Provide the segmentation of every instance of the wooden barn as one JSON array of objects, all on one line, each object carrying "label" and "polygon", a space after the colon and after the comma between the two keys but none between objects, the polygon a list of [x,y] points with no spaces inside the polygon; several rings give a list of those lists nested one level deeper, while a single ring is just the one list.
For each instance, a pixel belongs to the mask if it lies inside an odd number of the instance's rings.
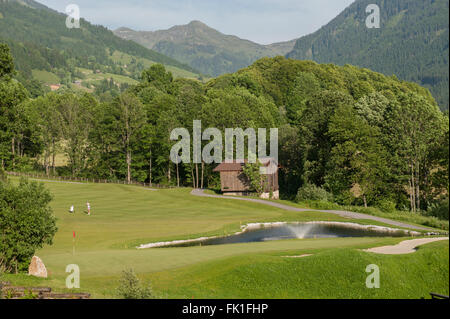
[{"label": "wooden barn", "polygon": [[[250,195],[250,184],[248,179],[243,172],[243,168],[247,160],[236,160],[230,163],[221,163],[213,170],[220,173],[221,183],[221,190],[224,195],[237,196]],[[263,158],[258,160],[266,169],[268,173],[266,175],[264,192],[260,197],[269,199],[272,192],[272,199],[279,199],[278,170],[277,162],[272,158]]]}]

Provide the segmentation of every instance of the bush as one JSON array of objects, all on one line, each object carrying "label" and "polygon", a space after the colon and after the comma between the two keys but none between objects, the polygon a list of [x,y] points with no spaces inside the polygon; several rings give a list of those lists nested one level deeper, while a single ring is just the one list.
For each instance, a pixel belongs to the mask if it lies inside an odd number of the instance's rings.
[{"label": "bush", "polygon": [[350,190],[344,190],[346,191],[342,191],[341,193],[334,197],[334,200],[337,204],[342,205],[349,206],[355,204],[356,200],[357,200]]},{"label": "bush", "polygon": [[244,174],[247,178],[249,182],[251,191],[254,191],[259,195],[263,193],[265,188],[264,181],[265,183],[265,178],[260,172],[260,168],[261,164],[258,160],[258,162],[253,164],[249,163],[245,164],[243,171]]},{"label": "bush", "polygon": [[127,299],[149,299],[153,297],[152,290],[150,286],[142,286],[139,280],[132,269],[123,271],[121,281],[120,279],[120,284],[118,288],[118,293],[122,298]]},{"label": "bush", "polygon": [[394,202],[387,200],[380,200],[376,205],[381,211],[386,212],[395,212],[396,210],[396,205]]},{"label": "bush", "polygon": [[21,179],[19,185],[15,186],[8,182],[0,182],[0,271],[9,272],[16,272],[26,270],[36,249],[42,248],[44,244],[52,244],[53,237],[57,231],[56,220],[49,205],[52,198],[48,190],[43,185],[36,182],[29,182],[25,179]]},{"label": "bush", "polygon": [[335,203],[326,201],[311,201],[307,200],[309,201],[303,201],[302,203],[306,204],[307,207],[312,209],[323,210],[338,210],[342,208],[341,206]]},{"label": "bush", "polygon": [[426,215],[435,217],[442,220],[449,220],[449,197],[445,199],[440,201],[440,202],[432,204],[429,208],[426,213]]},{"label": "bush", "polygon": [[312,184],[306,184],[300,188],[297,193],[296,200],[297,202],[312,201],[332,202],[333,200],[333,195],[325,190],[325,189],[316,186]]}]

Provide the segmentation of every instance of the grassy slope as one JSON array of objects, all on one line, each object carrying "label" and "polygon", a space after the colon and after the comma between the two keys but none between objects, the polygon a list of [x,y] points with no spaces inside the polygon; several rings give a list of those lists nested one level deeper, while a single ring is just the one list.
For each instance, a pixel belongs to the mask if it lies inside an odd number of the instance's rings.
[{"label": "grassy slope", "polygon": [[56,74],[46,71],[34,69],[33,71],[32,69],[32,74],[34,78],[46,84],[58,84],[60,81],[60,79]]},{"label": "grassy slope", "polygon": [[[64,290],[66,264],[77,263],[81,270],[81,290],[91,292],[94,297],[113,297],[121,271],[131,267],[141,276],[152,279],[155,290],[161,297],[190,297],[192,293],[195,297],[254,296],[280,296],[293,298],[319,296],[314,287],[305,289],[305,294],[300,296],[292,286],[280,286],[285,275],[291,273],[296,281],[303,280],[294,260],[290,261],[272,255],[288,251],[295,252],[312,250],[322,253],[309,260],[328,255],[328,262],[317,260],[317,272],[307,276],[320,282],[323,275],[320,270],[327,267],[343,267],[357,256],[364,264],[369,258],[354,250],[355,247],[364,248],[396,243],[402,240],[397,238],[351,238],[292,240],[260,243],[199,247],[136,250],[134,246],[141,243],[230,233],[239,229],[240,223],[263,221],[296,220],[345,220],[337,216],[321,213],[301,213],[287,212],[267,206],[237,201],[193,197],[189,195],[190,189],[152,191],[138,187],[119,185],[49,183],[47,186],[55,196],[52,206],[57,217],[59,230],[52,246],[43,248],[36,253],[44,260],[50,274],[50,279],[31,278],[25,275],[13,276],[9,275],[5,278],[16,284],[33,285],[48,285],[57,290]],[[446,287],[448,292],[448,245],[446,258],[436,249],[437,258],[429,259],[430,265],[422,265],[418,254],[414,254],[409,262],[416,264],[415,268],[424,270],[447,269],[443,276],[436,276],[436,281],[442,285],[441,277],[447,275]],[[355,278],[348,278],[349,282],[340,288],[351,297],[358,297],[351,294]],[[242,291],[238,293],[230,281],[241,273]],[[417,273],[407,273],[400,279],[412,285]],[[83,212],[87,200],[92,204],[92,216],[86,216]],[[72,255],[72,231],[76,231],[76,254]],[[67,211],[71,204],[75,205],[76,215],[69,215]],[[393,266],[398,260],[401,264],[403,257],[391,257]],[[214,275],[216,271],[223,273],[224,277]],[[268,281],[260,288],[260,280]],[[264,274],[264,269],[272,271]],[[376,261],[383,257],[374,257]],[[278,294],[271,294],[274,289]]]},{"label": "grassy slope", "polygon": [[[133,58],[138,62],[140,62],[144,65],[146,69],[152,65],[156,63],[146,58],[134,57],[126,53],[115,51],[111,57],[113,61],[122,65],[130,64]],[[169,65],[165,65],[167,71],[171,71],[175,78],[179,77],[196,79],[198,76],[198,74],[173,66]]]},{"label": "grassy slope", "polygon": [[[302,258],[284,258],[282,252],[259,254],[252,254],[243,258],[239,256],[200,264],[171,271],[160,272],[150,277],[161,290],[172,296],[182,298],[192,296],[196,298],[311,298],[394,298],[429,298],[429,292],[438,292],[448,295],[449,291],[449,248],[448,241],[421,246],[417,253],[397,256],[372,254],[350,248],[326,249],[298,249],[295,254],[313,253],[313,256]],[[380,289],[367,289],[365,285],[366,278],[369,274],[364,271],[369,264],[377,264],[380,270]]]},{"label": "grassy slope", "polygon": [[83,68],[77,68],[78,70],[84,74],[86,78],[83,81],[94,85],[99,83],[105,79],[109,80],[111,77],[117,83],[121,83],[119,84],[126,83],[132,85],[136,84],[139,82],[127,76],[114,74],[110,73],[95,73],[91,70]]}]

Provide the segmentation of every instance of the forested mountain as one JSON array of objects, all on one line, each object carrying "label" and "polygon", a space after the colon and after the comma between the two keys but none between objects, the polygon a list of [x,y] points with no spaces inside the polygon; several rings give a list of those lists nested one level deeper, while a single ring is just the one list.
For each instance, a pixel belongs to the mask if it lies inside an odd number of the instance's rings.
[{"label": "forested mountain", "polygon": [[216,76],[226,73],[231,73],[236,71],[249,65],[261,57],[271,57],[288,53],[294,46],[295,40],[267,45],[261,45],[248,40],[244,40],[235,36],[223,34],[199,21],[193,21],[186,25],[175,26],[167,30],[151,31],[137,31],[127,28],[120,28],[114,31],[116,35],[126,39],[132,40],[156,51],[176,59],[189,65],[205,74]]},{"label": "forested mountain", "polygon": [[[328,24],[313,34],[300,38],[292,51],[286,56],[293,59],[312,60],[321,63],[334,63],[339,65],[350,64],[368,68],[375,71],[388,75],[394,74],[403,80],[413,81],[429,88],[442,109],[448,109],[449,101],[449,0],[357,0]],[[381,20],[381,27],[377,29],[368,29],[365,22],[368,15],[365,8],[370,4],[376,4],[380,6]]]},{"label": "forested mountain", "polygon": [[20,71],[19,78],[31,91],[37,83],[29,83],[33,78],[33,73],[42,74],[66,84],[72,83],[76,79],[84,79],[83,75],[79,68],[87,69],[93,72],[119,75],[137,80],[143,69],[153,63],[161,63],[171,68],[174,73],[179,73],[184,76],[197,76],[196,71],[190,67],[162,54],[148,49],[132,41],[126,41],[116,36],[109,30],[101,26],[93,25],[82,19],[80,20],[81,29],[70,29],[66,27],[66,16],[31,0],[23,1],[10,1],[0,0],[0,41],[6,42],[11,48],[15,60],[17,70]]}]

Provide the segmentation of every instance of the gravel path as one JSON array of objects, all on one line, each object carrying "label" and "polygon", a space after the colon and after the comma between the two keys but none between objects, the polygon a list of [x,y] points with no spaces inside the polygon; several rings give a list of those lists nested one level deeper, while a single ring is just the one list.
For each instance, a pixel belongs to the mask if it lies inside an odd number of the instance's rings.
[{"label": "gravel path", "polygon": [[230,196],[217,195],[213,195],[205,194],[203,189],[194,189],[191,193],[192,195],[197,196],[214,198],[229,199],[248,201],[262,204],[290,211],[304,212],[308,212],[312,211],[329,213],[338,215],[342,217],[356,219],[361,219],[372,220],[395,226],[400,227],[419,230],[430,230],[430,228],[412,225],[401,222],[379,217],[366,214],[351,212],[347,211],[331,210],[326,210],[304,209],[269,201],[258,199]]},{"label": "gravel path", "polygon": [[435,238],[426,238],[409,240],[403,241],[396,245],[392,246],[385,246],[368,249],[363,251],[381,254],[407,254],[416,252],[416,247],[436,241],[449,240],[449,237],[437,237]]}]

